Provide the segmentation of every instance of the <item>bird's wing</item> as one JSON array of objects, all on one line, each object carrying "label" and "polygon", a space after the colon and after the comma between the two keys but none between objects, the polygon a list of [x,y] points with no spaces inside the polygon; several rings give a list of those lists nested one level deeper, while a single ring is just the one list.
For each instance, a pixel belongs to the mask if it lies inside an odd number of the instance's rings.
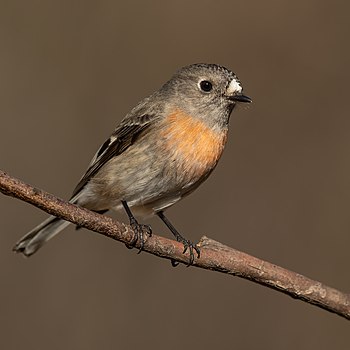
[{"label": "bird's wing", "polygon": [[89,181],[98,171],[99,169],[111,159],[121,154],[133,144],[141,134],[144,131],[158,118],[154,115],[145,114],[138,117],[124,119],[111,136],[101,146],[93,158],[86,172],[73,191],[72,198],[78,194]]}]

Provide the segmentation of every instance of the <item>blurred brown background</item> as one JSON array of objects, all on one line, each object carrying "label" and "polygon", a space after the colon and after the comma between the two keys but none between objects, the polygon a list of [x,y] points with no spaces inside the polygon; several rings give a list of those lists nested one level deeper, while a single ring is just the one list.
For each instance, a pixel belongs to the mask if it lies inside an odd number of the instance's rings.
[{"label": "blurred brown background", "polygon": [[[88,1],[2,1],[0,5],[0,63],[1,169],[34,185],[67,199],[95,151],[127,112],[141,99],[160,87],[179,67],[196,62],[213,62],[225,65],[237,73],[254,104],[235,112],[232,119],[229,142],[223,158],[213,175],[198,191],[168,211],[169,217],[183,234],[197,241],[203,233],[236,248],[296,271],[345,291],[349,291],[350,198],[349,37],[349,1],[158,1],[146,2]],[[183,266],[173,269],[169,262],[146,254],[137,255],[120,244],[85,230],[76,231],[71,227],[31,258],[25,259],[11,252],[12,245],[26,232],[47,216],[43,212],[22,202],[0,195],[1,217],[0,253],[0,349],[189,349],[348,349],[350,337],[349,323],[340,317],[241,279]],[[151,219],[154,231],[170,237],[168,230],[157,220]]]}]

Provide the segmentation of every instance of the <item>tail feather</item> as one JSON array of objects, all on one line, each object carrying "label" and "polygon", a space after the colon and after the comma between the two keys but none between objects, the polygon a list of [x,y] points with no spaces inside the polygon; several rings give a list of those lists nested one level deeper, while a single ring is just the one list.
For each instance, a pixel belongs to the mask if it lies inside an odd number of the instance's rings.
[{"label": "tail feather", "polygon": [[[70,224],[70,222],[60,219],[54,216],[50,216],[50,217],[34,228],[23,237],[19,240],[13,248],[13,252],[22,253],[26,256],[29,257],[42,247],[45,243],[56,235],[60,232]],[[78,199],[84,193],[81,191],[69,200],[70,203],[76,204]]]},{"label": "tail feather", "polygon": [[22,253],[26,256],[29,256],[35,253],[38,249],[62,230],[70,224],[70,222],[60,219],[54,216],[50,216],[49,218],[40,224],[25,235],[21,240],[17,242],[13,249],[16,253]]}]

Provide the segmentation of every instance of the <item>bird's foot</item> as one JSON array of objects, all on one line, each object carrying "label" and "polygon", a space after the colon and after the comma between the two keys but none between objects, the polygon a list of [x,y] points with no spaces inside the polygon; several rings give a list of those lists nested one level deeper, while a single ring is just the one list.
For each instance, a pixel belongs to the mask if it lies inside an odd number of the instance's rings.
[{"label": "bird's foot", "polygon": [[134,236],[132,240],[129,244],[125,244],[128,249],[130,249],[134,248],[138,240],[140,241],[140,245],[139,249],[138,254],[143,250],[145,241],[145,234],[149,236],[153,235],[152,234],[152,230],[151,226],[144,224],[139,224],[136,219],[134,219],[134,218],[130,220],[130,225],[132,228],[134,232]]},{"label": "bird's foot", "polygon": [[[189,262],[187,265],[188,267],[192,265],[193,265],[194,259],[194,251],[196,252],[197,256],[197,258],[200,258],[200,248],[195,244],[191,241],[186,239],[180,235],[177,235],[176,238],[177,241],[183,244],[184,248],[183,253],[184,255],[188,249],[189,251],[189,256],[190,254]],[[173,266],[175,266],[177,265],[174,265],[172,262]]]}]

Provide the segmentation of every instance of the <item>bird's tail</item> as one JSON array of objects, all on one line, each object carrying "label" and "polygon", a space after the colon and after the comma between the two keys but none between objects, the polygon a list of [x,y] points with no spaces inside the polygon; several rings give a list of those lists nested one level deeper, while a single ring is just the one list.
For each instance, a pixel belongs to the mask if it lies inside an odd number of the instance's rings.
[{"label": "bird's tail", "polygon": [[[36,252],[49,240],[59,233],[71,223],[61,219],[54,216],[50,216],[50,217],[34,228],[23,237],[19,240],[13,248],[13,252],[22,253],[28,257]],[[82,193],[81,191],[69,200],[70,203],[76,204],[78,200]]]},{"label": "bird's tail", "polygon": [[35,253],[42,246],[48,241],[70,224],[70,222],[60,219],[54,216],[50,216],[49,218],[40,224],[25,235],[21,240],[17,242],[13,249],[16,253],[22,253],[26,256],[29,256]]}]

